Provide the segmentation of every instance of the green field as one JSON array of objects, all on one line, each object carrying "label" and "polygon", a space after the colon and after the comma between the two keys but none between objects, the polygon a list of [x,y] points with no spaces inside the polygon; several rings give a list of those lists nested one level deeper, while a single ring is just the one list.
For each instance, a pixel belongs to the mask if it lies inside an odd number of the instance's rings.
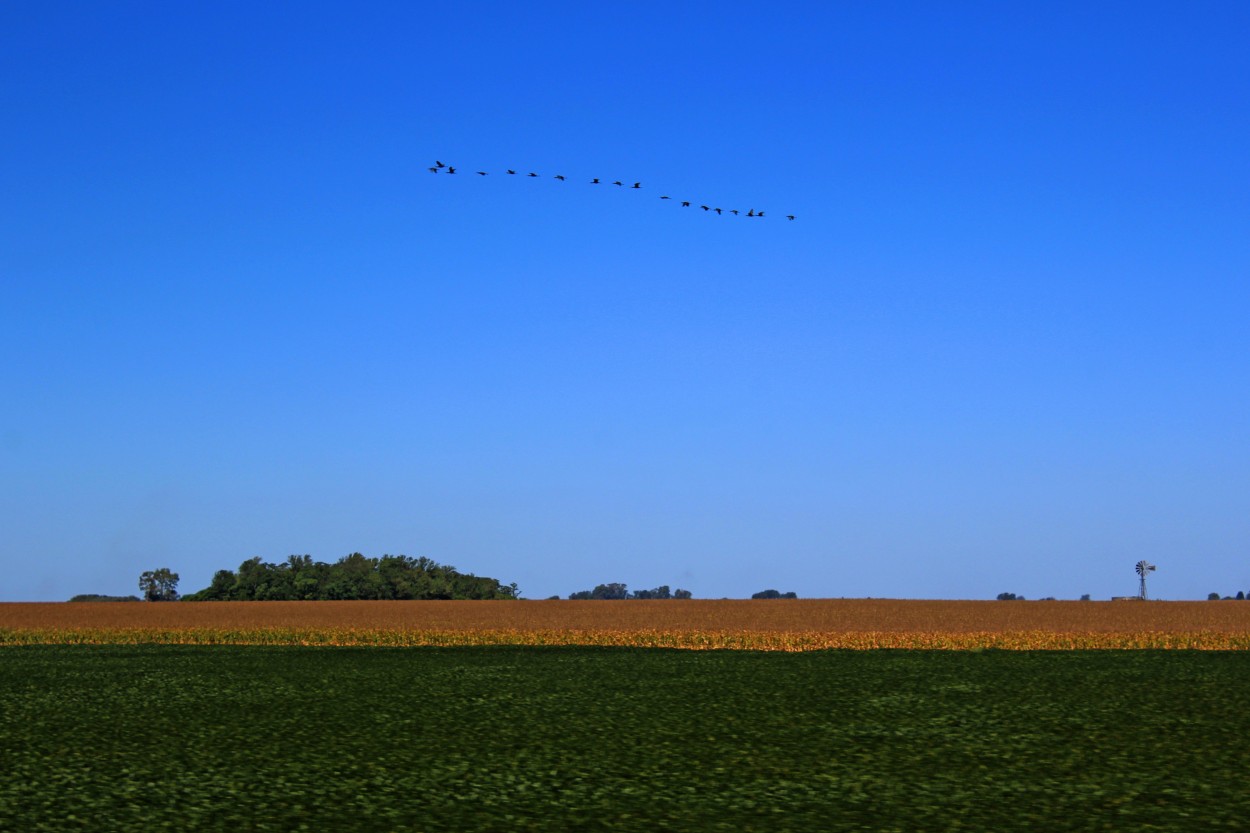
[{"label": "green field", "polygon": [[1250,654],[1199,652],[821,652],[786,654],[587,648],[350,649],[346,648],[24,646],[0,649],[0,831],[234,830],[387,831],[565,830],[886,831],[1242,830],[1250,827]]}]

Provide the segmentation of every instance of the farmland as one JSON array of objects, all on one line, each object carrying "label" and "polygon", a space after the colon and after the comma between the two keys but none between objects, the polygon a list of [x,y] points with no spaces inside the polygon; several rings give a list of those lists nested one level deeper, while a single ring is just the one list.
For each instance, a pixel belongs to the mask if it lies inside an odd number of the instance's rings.
[{"label": "farmland", "polygon": [[1019,649],[1164,648],[1235,650],[1250,648],[1250,604],[1231,602],[1072,602],[920,601],[858,599],[850,600],[530,601],[410,601],[0,604],[0,644],[212,644],[381,646],[562,645],[801,651],[837,648],[962,649],[983,648]]},{"label": "farmland", "polygon": [[1245,739],[1250,732],[1250,654],[1194,651],[1070,652],[835,651],[798,653],[511,647],[375,650],[356,648],[26,645],[0,649],[0,762],[0,829],[34,831],[220,830],[447,831],[507,830],[948,831],[1240,830],[1250,816],[1250,795],[1243,788]]}]

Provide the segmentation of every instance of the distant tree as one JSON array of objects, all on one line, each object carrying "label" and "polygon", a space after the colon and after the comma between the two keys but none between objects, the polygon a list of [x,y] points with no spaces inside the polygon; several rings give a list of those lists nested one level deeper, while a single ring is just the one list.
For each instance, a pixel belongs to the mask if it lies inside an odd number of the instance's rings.
[{"label": "distant tree", "polygon": [[1220,594],[1217,592],[1213,592],[1208,594],[1207,600],[1220,600]]},{"label": "distant tree", "polygon": [[598,584],[592,592],[592,598],[599,600],[623,600],[628,598],[627,584],[621,583]]},{"label": "distant tree", "polygon": [[998,594],[996,598],[999,600],[1025,600],[1025,597],[1013,593],[1006,592]]},{"label": "distant tree", "polygon": [[1235,598],[1237,600],[1245,600],[1246,598],[1244,591],[1238,591]]},{"label": "distant tree", "polygon": [[650,590],[643,590],[635,591],[629,594],[629,598],[633,599],[650,600],[662,600],[671,599],[672,595],[670,589],[666,584],[657,588]]},{"label": "distant tree", "polygon": [[188,601],[317,600],[342,599],[386,600],[399,599],[517,599],[520,592],[516,584],[502,585],[498,580],[462,572],[424,557],[412,558],[402,555],[384,555],[380,558],[371,558],[353,552],[333,564],[315,561],[308,555],[291,555],[281,564],[267,563],[256,557],[243,562],[236,571],[218,570],[210,586],[187,597]]},{"label": "distant tree", "polygon": [[774,589],[768,589],[755,593],[750,597],[753,599],[797,599],[797,593],[792,591],[783,593]]},{"label": "distant tree", "polygon": [[673,591],[666,585],[662,585],[656,588],[629,592],[625,583],[609,583],[597,585],[593,590],[585,590],[572,593],[567,597],[571,600],[651,600],[688,599],[692,597],[691,591],[679,589]]},{"label": "distant tree", "polygon": [[118,596],[95,594],[81,594],[73,597],[68,601],[73,602],[136,602],[141,601],[139,597],[134,595],[124,596]]},{"label": "distant tree", "polygon": [[143,572],[139,579],[139,587],[145,601],[176,601],[179,597],[176,589],[179,579],[179,575],[166,568]]},{"label": "distant tree", "polygon": [[1080,597],[1080,601],[1089,601],[1092,599],[1091,598],[1090,594],[1084,594]]}]

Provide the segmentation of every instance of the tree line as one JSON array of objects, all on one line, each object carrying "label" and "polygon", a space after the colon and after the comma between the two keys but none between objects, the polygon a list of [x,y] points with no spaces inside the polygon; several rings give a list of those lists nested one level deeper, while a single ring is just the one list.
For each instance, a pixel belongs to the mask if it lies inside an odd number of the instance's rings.
[{"label": "tree line", "polygon": [[569,600],[614,600],[647,599],[692,599],[692,593],[688,590],[678,588],[671,592],[669,586],[664,585],[648,590],[628,591],[626,583],[608,583],[598,585],[592,590],[577,591],[569,595]]},{"label": "tree line", "polygon": [[283,563],[264,562],[258,556],[243,562],[236,571],[222,569],[215,573],[209,587],[182,597],[186,601],[286,601],[309,600],[509,600],[519,598],[520,592],[515,583],[504,585],[497,579],[462,572],[424,557],[412,558],[405,555],[384,555],[380,558],[367,557],[360,553],[352,553],[331,564],[313,560],[310,555],[292,555]]}]

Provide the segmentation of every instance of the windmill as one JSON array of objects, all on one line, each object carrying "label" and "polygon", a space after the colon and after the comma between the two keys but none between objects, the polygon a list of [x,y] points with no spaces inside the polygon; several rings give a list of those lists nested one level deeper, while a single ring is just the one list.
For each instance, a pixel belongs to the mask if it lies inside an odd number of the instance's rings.
[{"label": "windmill", "polygon": [[1142,601],[1147,599],[1146,580],[1147,573],[1156,570],[1155,565],[1149,564],[1146,560],[1141,560],[1136,565],[1136,571],[1140,578],[1140,584],[1139,597]]}]

